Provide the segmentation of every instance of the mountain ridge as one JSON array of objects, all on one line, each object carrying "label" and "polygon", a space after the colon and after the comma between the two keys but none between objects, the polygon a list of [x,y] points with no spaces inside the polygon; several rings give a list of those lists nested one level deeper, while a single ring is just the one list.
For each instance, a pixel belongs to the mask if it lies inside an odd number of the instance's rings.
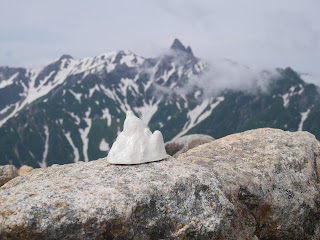
[{"label": "mountain ridge", "polygon": [[[190,47],[185,47],[177,38],[169,50],[164,54],[156,58],[143,58],[129,51],[115,51],[77,60],[66,54],[37,72],[29,69],[0,67],[0,164],[13,164],[18,167],[25,164],[35,167],[89,160],[106,156],[108,151],[122,127],[126,111],[131,110],[147,124],[152,131],[159,129],[163,133],[165,141],[188,133],[203,133],[218,138],[237,132],[260,127],[272,127],[290,131],[307,130],[313,133],[320,139],[320,126],[317,120],[320,116],[319,93],[315,85],[305,83],[296,72],[290,68],[276,70],[277,78],[268,80],[267,91],[263,91],[257,86],[258,91],[254,94],[237,89],[226,88],[214,94],[207,90],[214,89],[219,75],[206,76],[207,72],[218,72],[219,68],[208,64],[194,56]],[[233,62],[226,69],[233,69]],[[236,70],[233,75],[238,78]],[[262,74],[258,73],[254,77]]]}]

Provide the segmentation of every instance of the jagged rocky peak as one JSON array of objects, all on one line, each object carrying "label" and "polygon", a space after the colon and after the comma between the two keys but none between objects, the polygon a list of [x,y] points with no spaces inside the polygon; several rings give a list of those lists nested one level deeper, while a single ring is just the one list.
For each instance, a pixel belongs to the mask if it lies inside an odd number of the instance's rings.
[{"label": "jagged rocky peak", "polygon": [[194,56],[190,46],[186,47],[182,44],[180,40],[176,38],[173,43],[170,49],[176,51],[181,51],[191,55]]},{"label": "jagged rocky peak", "polygon": [[73,59],[73,57],[71,55],[65,54],[63,55],[59,58],[60,61],[64,59]]}]

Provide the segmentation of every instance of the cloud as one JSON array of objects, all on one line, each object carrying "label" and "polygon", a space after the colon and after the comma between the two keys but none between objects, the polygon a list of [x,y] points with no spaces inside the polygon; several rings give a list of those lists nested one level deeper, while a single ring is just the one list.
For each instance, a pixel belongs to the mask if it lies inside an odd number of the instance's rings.
[{"label": "cloud", "polygon": [[318,86],[320,91],[320,74],[308,73],[301,73],[300,76],[304,81],[308,83],[312,83]]},{"label": "cloud", "polygon": [[[212,52],[215,57],[226,57],[253,67],[260,68],[279,67],[284,68],[289,66],[298,71],[302,71],[309,72],[316,71],[320,73],[317,65],[320,60],[320,24],[318,10],[320,6],[319,1],[308,1],[308,3],[302,2],[298,0],[287,0],[279,1],[273,0],[263,3],[259,1],[245,0],[236,2],[227,0],[225,1],[205,0],[200,2],[176,0],[178,1],[172,1],[157,1],[158,5],[167,13],[175,17],[181,24],[184,31],[182,40],[186,39],[190,42],[196,53],[205,58],[212,59]],[[192,25],[192,29],[185,27]]]},{"label": "cloud", "polygon": [[261,92],[267,92],[269,85],[274,78],[280,77],[276,70],[269,70],[265,71],[253,69],[243,65],[233,62],[229,60],[217,60],[208,64],[208,70],[198,77],[193,78],[195,79],[190,79],[188,89],[192,89],[197,86],[203,89],[204,95],[206,97],[219,95],[221,92],[230,90],[235,91],[239,91],[243,92],[247,94],[257,94]]},{"label": "cloud", "polygon": [[[153,68],[145,71],[153,82],[154,95],[160,98],[165,94],[170,98],[174,95],[187,95],[193,93],[197,90],[201,90],[203,97],[198,99],[203,101],[203,98],[213,97],[217,97],[225,91],[240,91],[249,94],[255,95],[268,91],[268,87],[272,81],[281,76],[276,69],[263,70],[250,68],[244,65],[225,59],[217,59],[215,60],[211,60],[205,63],[206,66],[204,71],[200,74],[192,77],[185,83],[181,86],[174,87],[173,89],[157,84],[154,80],[154,72]],[[161,59],[166,57],[170,57],[170,60],[176,63],[176,66],[183,65],[187,62],[185,52],[169,51],[158,59]]]},{"label": "cloud", "polygon": [[207,0],[204,4],[199,4],[199,2],[193,1],[178,0],[174,1],[168,0],[162,0],[160,1],[155,1],[156,5],[177,19],[179,19],[186,22],[193,22],[193,25],[197,24],[205,29],[209,29],[212,25],[212,15],[216,12],[211,7],[209,3],[210,8],[207,8],[208,4]]}]

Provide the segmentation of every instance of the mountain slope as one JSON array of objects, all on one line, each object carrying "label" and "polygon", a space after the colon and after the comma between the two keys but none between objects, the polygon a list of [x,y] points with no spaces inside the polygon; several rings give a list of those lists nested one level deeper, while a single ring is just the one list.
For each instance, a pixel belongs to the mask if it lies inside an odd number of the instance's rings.
[{"label": "mountain slope", "polygon": [[118,51],[80,60],[76,60],[66,54],[40,71],[4,67],[0,68],[0,164],[12,163],[17,166],[25,164],[35,167],[44,167],[57,163],[62,164],[80,161],[87,161],[105,156],[122,127],[126,111],[132,109],[152,130],[160,129],[166,141],[178,136],[189,133],[205,133],[217,138],[236,132],[259,127],[275,127],[290,131],[307,130],[315,134],[320,139],[319,113],[319,94],[315,85],[305,83],[290,67],[284,70],[278,69],[276,78],[270,78],[266,91],[259,88],[254,93],[225,88],[220,91],[206,91],[214,85],[214,77],[203,85],[202,79],[209,70],[210,66],[194,56],[190,47],[185,47],[177,38],[168,52],[158,58],[152,59],[140,57],[128,51]]}]

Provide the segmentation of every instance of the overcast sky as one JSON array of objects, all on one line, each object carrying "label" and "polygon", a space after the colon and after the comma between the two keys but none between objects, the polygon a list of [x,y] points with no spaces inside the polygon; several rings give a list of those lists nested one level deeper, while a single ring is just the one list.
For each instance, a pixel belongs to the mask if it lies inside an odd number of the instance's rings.
[{"label": "overcast sky", "polygon": [[32,67],[42,65],[66,53],[78,58],[97,55],[106,52],[123,49],[127,49],[145,57],[154,57],[169,48],[175,38],[179,38],[185,45],[190,45],[197,57],[208,59],[227,58],[254,68],[284,67],[289,66],[300,72],[308,72],[320,77],[320,0],[270,0],[266,1],[258,0],[161,0],[117,0],[113,1],[105,0],[57,0],[53,1],[35,0],[0,0],[0,65]]}]

